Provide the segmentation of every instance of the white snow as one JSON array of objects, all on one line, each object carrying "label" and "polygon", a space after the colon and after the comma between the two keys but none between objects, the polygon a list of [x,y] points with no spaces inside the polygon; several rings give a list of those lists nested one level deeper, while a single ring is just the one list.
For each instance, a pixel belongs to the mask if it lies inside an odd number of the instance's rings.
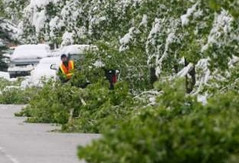
[{"label": "white snow", "polygon": [[148,90],[150,91],[145,91],[140,94],[139,94],[133,98],[140,100],[140,101],[144,101],[144,102],[148,101],[148,105],[146,106],[155,105],[157,103],[156,98],[161,95],[162,95],[163,92],[161,92],[154,90]]},{"label": "white snow", "polygon": [[[19,30],[18,34],[24,42],[29,42],[29,40],[31,40],[30,42],[36,42],[37,39],[39,39],[38,35],[45,32],[44,28],[48,27],[50,28],[51,36],[54,35],[52,29],[55,27],[52,27],[53,23],[57,20],[50,21],[53,19],[49,17],[48,12],[49,12],[46,7],[48,5],[51,3],[55,5],[62,2],[59,0],[28,0],[30,1],[23,11],[23,17],[25,18],[24,22],[22,19],[20,22],[18,26],[20,30]],[[30,26],[35,28],[35,33],[33,38],[33,34],[30,34],[27,39],[23,34],[24,34],[24,29],[28,27]],[[48,40],[49,35],[44,35],[44,40]],[[56,24],[54,24],[59,26],[62,24],[60,23]],[[50,24],[51,22],[51,26]]]},{"label": "white snow", "polygon": [[45,22],[47,18],[45,16],[46,12],[47,11],[43,10],[42,11],[34,13],[33,18],[33,22],[31,23],[35,26],[36,32],[37,33],[39,33],[42,28],[43,30],[44,26],[44,22]]},{"label": "white snow", "polygon": [[54,34],[55,31],[60,29],[60,28],[64,26],[64,24],[60,18],[61,17],[56,16],[52,19],[51,20],[49,24],[50,28],[51,33],[50,31],[50,36],[53,37],[55,36],[55,32]]},{"label": "white snow", "polygon": [[131,27],[129,30],[129,32],[123,36],[124,37],[120,39],[120,43],[121,45],[119,49],[119,51],[123,51],[127,49],[127,44],[129,44],[129,42],[133,39],[133,35],[135,28],[136,27]]},{"label": "white snow", "polygon": [[182,15],[181,18],[182,26],[184,26],[188,25],[189,21],[189,17],[193,15],[192,14],[196,11],[197,6],[199,2],[197,2],[197,3],[192,6],[192,7],[188,9],[186,14]]},{"label": "white snow", "polygon": [[209,80],[210,80],[212,76],[211,76],[212,74],[209,68],[209,60],[211,59],[207,58],[205,59],[200,59],[196,65],[195,64],[196,75],[197,73],[196,77],[196,81],[195,88],[192,94],[194,95],[198,95],[202,89],[203,87],[203,86],[207,85]]},{"label": "white snow", "polygon": [[162,68],[162,64],[165,58],[166,59],[168,55],[168,53],[169,47],[172,42],[173,44],[173,42],[176,38],[175,34],[174,33],[170,33],[167,38],[166,41],[165,45],[165,49],[162,56],[161,57],[161,58],[156,60],[156,66],[157,64],[156,71],[156,76],[159,76],[161,74]]},{"label": "white snow", "polygon": [[93,64],[93,65],[98,68],[103,67],[106,65],[101,61],[99,60],[97,61]]},{"label": "white snow", "polygon": [[47,57],[49,58],[44,58],[40,60],[39,64],[31,71],[31,77],[30,75],[28,82],[29,80],[30,85],[41,86],[43,78],[45,80],[47,80],[52,79],[50,78],[56,79],[56,70],[49,69],[52,64],[56,65],[56,68],[59,67],[59,66],[61,63],[60,57]]},{"label": "white snow", "polygon": [[9,37],[10,35],[11,39],[16,40],[18,38],[18,34],[19,30],[16,26],[16,25],[11,22],[7,20],[2,20],[0,24],[0,28],[7,33],[9,33]]},{"label": "white snow", "polygon": [[198,95],[197,97],[197,101],[202,103],[204,105],[208,104],[207,103],[207,99],[208,95],[206,92],[204,95]]},{"label": "white snow", "polygon": [[9,73],[0,71],[0,78],[4,78],[5,79],[10,80],[10,78]]},{"label": "white snow", "polygon": [[31,44],[33,45],[21,45],[17,47],[16,48],[14,52],[11,57],[11,60],[28,59],[38,59],[46,57],[50,55],[50,47],[48,45],[42,44],[35,45]]},{"label": "white snow", "polygon": [[61,49],[59,48],[57,49],[51,50],[51,53],[49,57],[57,57],[61,56]]},{"label": "white snow", "polygon": [[239,62],[239,57],[233,55],[228,64],[229,68],[235,67],[234,66],[235,64]]},{"label": "white snow", "polygon": [[147,26],[148,20],[148,16],[145,14],[144,14],[141,22],[139,26],[145,26],[143,25]]},{"label": "white snow", "polygon": [[[221,38],[222,35],[229,35],[232,29],[231,25],[232,27],[233,18],[227,11],[223,10],[222,9],[221,13],[215,13],[214,19],[213,26],[208,37],[208,40],[206,44],[202,47],[201,52],[203,52],[207,50],[210,46],[210,45],[215,44],[219,46],[220,47],[224,44],[228,43],[228,40],[224,39]],[[230,37],[229,39],[231,39]]]},{"label": "white snow", "polygon": [[54,4],[59,2],[61,0],[31,0],[30,4],[28,5],[31,7],[40,8],[45,6],[49,4],[50,2],[54,3]]},{"label": "white snow", "polygon": [[162,27],[162,25],[161,25],[164,21],[164,19],[161,19],[155,18],[155,20],[152,28],[148,37],[148,40],[152,39],[155,34],[159,32],[160,32],[160,31]]},{"label": "white snow", "polygon": [[55,27],[57,27],[58,24],[60,19],[58,16],[56,16],[52,19],[51,20],[49,24],[52,31]]},{"label": "white snow", "polygon": [[74,42],[73,35],[75,34],[66,31],[63,35],[62,37],[62,41],[61,46],[63,46],[72,45]]},{"label": "white snow", "polygon": [[58,68],[61,62],[60,57],[48,57],[40,60],[39,64],[31,71],[31,75],[26,77],[25,76],[25,80],[23,80],[21,84],[21,88],[25,89],[25,88],[33,86],[37,86],[42,87],[43,85],[43,81],[46,81],[50,79],[56,80],[57,77],[56,72],[57,74],[57,70],[54,70],[50,69],[50,67],[52,64],[55,65],[56,68]]},{"label": "white snow", "polygon": [[0,47],[6,46],[5,45],[4,40],[0,39]]},{"label": "white snow", "polygon": [[25,89],[31,86],[32,86],[32,85],[29,80],[30,78],[30,76],[26,76],[22,82],[21,83],[20,87],[23,89]]},{"label": "white snow", "polygon": [[199,18],[199,17],[203,16],[203,10],[199,9],[198,10],[194,12],[193,17],[195,19]]},{"label": "white snow", "polygon": [[176,76],[179,77],[183,77],[187,75],[192,69],[193,68],[193,64],[191,63],[190,63],[185,67],[179,72],[178,72]]},{"label": "white snow", "polygon": [[86,52],[84,51],[90,50],[96,48],[96,46],[83,44],[81,45],[80,45],[74,44],[76,45],[71,45],[63,47],[60,49],[60,55],[63,54],[68,54],[66,55],[71,54],[83,54]]}]

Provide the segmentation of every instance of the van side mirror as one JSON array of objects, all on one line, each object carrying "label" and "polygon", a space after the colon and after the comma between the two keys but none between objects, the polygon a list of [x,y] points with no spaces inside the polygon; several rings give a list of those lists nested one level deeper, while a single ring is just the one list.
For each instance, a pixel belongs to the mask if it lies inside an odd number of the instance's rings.
[{"label": "van side mirror", "polygon": [[55,70],[57,70],[57,68],[56,64],[51,64],[50,67],[50,69]]}]

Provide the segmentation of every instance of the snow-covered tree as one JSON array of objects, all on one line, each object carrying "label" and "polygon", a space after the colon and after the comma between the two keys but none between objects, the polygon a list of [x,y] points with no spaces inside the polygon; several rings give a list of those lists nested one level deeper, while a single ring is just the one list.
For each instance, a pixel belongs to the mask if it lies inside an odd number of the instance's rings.
[{"label": "snow-covered tree", "polygon": [[23,10],[26,6],[27,3],[29,3],[29,0],[2,0],[1,3],[2,3],[1,6],[2,7],[5,9],[3,10],[5,13],[5,18],[11,19],[13,21],[17,23],[18,23],[20,19],[22,16]]},{"label": "snow-covered tree", "polygon": [[[130,80],[140,84],[144,83],[148,84],[150,79],[154,82],[156,75],[159,80],[168,79],[172,79],[185,76],[188,92],[191,92],[194,87],[197,93],[203,82],[205,85],[211,75],[218,71],[226,70],[229,62],[233,56],[238,56],[238,20],[236,16],[236,12],[231,6],[237,6],[237,0],[230,3],[226,1],[219,1],[213,0],[209,1],[201,0],[180,1],[176,0],[126,0],[122,1],[116,0],[46,0],[39,1],[35,0],[23,0],[22,4],[16,7],[19,1],[13,0],[8,1],[4,0],[8,14],[11,11],[20,17],[20,21],[19,26],[20,30],[19,35],[22,40],[29,43],[46,42],[58,45],[81,44],[85,43],[100,44],[101,48],[100,57],[110,67],[117,67],[121,69],[124,79]],[[203,69],[201,65],[208,65]],[[14,8],[10,11],[8,8]]]}]

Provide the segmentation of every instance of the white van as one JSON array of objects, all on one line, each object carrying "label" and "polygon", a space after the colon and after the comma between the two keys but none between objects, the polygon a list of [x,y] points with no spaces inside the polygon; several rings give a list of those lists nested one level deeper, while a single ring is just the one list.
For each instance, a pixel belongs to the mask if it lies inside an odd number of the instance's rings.
[{"label": "white van", "polygon": [[25,76],[30,75],[30,73],[37,64],[39,63],[40,59],[50,56],[50,49],[49,45],[43,44],[39,44],[35,45],[31,44],[29,45],[21,45],[15,48],[14,52],[13,53],[10,58],[10,64],[8,70],[10,77],[11,78],[19,76]]},{"label": "white van", "polygon": [[86,51],[92,50],[96,50],[97,48],[97,47],[93,45],[80,44],[77,44],[73,45],[69,45],[61,48],[59,52],[60,52],[60,55],[65,54],[71,57],[71,59],[75,60],[84,58]]},{"label": "white van", "polygon": [[55,64],[58,68],[61,63],[60,57],[48,57],[40,60],[39,64],[31,71],[31,75],[29,79],[30,80],[29,82],[35,86],[37,86],[41,85],[42,81],[42,79],[48,80],[52,78],[53,79],[55,80],[57,78],[56,71],[51,69],[50,66],[53,64]]}]

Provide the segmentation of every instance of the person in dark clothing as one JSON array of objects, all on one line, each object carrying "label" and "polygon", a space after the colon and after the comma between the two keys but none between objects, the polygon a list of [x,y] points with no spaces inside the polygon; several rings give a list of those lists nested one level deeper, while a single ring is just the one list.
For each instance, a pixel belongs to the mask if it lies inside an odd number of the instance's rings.
[{"label": "person in dark clothing", "polygon": [[110,84],[110,85],[109,89],[112,90],[114,89],[114,85],[117,81],[117,74],[118,76],[117,70],[111,69],[105,69],[104,67],[105,75],[106,77]]}]

